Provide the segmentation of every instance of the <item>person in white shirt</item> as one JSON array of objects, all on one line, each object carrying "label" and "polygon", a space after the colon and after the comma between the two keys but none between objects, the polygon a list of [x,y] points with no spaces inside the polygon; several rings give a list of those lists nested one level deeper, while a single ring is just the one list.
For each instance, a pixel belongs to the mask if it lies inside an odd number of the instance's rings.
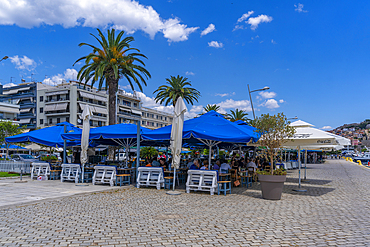
[{"label": "person in white shirt", "polygon": [[204,160],[203,162],[203,166],[199,169],[204,170],[208,170],[209,169],[208,166],[208,160]]},{"label": "person in white shirt", "polygon": [[226,160],[223,160],[221,165],[220,168],[220,173],[228,173],[228,172],[231,168],[229,164],[228,164]]},{"label": "person in white shirt", "polygon": [[253,159],[251,161],[247,163],[247,168],[252,167],[253,167],[255,171],[257,168],[257,166]]}]

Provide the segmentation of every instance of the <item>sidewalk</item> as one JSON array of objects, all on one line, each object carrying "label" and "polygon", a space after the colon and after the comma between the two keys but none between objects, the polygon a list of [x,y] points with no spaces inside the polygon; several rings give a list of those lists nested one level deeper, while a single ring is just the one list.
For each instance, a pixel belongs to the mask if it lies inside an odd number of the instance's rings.
[{"label": "sidewalk", "polygon": [[[231,195],[210,196],[209,193],[184,193],[178,196],[167,195],[165,190],[157,190],[153,188],[116,187],[112,190],[80,195],[76,194],[78,189],[71,183],[66,197],[44,201],[34,201],[30,204],[19,206],[7,206],[0,209],[0,246],[24,245],[28,246],[191,246],[370,246],[370,202],[370,169],[342,160],[330,160],[324,164],[308,164],[307,177],[311,182],[302,184],[308,190],[302,194],[291,190],[297,187],[297,170],[289,171],[289,177],[284,189],[281,201],[262,200],[258,182],[248,189],[242,188],[234,189]],[[13,187],[38,184],[31,181],[29,184],[13,185]],[[107,190],[111,188],[100,186],[91,186],[90,190],[100,187]],[[59,195],[64,195],[62,189],[58,187]],[[17,189],[13,188],[13,194],[17,195]],[[25,194],[27,189],[21,188]],[[0,186],[1,193],[5,190]]]}]

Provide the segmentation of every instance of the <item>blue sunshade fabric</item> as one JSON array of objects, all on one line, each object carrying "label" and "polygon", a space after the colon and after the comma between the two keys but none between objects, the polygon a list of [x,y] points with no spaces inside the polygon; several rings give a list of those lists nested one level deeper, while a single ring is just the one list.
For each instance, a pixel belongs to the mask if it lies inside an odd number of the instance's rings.
[{"label": "blue sunshade fabric", "polygon": [[[137,125],[133,124],[115,124],[117,125],[112,125],[99,127],[90,129],[90,133],[89,138],[91,140],[116,139],[137,138]],[[62,134],[62,138],[64,139],[71,140],[79,140],[81,139],[82,131],[80,128],[78,131],[75,131],[64,134]],[[152,131],[144,127],[140,127],[141,134]]]},{"label": "blue sunshade fabric", "polygon": [[[210,111],[197,118],[192,119],[184,121],[183,134],[183,139],[188,139],[192,138],[209,140],[226,142],[235,143],[246,143],[252,140],[255,142],[259,139],[258,133],[253,130],[234,123],[226,119],[220,114],[214,111]],[[162,128],[151,131],[147,133],[143,133],[142,136],[144,140],[169,140],[171,135],[171,130],[172,126],[167,126]]]},{"label": "blue sunshade fabric", "polygon": [[[79,131],[80,129],[71,124],[67,122],[63,122],[58,124],[55,126],[45,128],[36,130],[5,138],[5,141],[10,143],[31,142],[52,147],[63,147],[64,141],[61,136],[64,132],[64,125],[68,126],[67,127],[67,132],[72,131]],[[67,141],[67,146],[74,146],[79,144],[81,142],[71,141]]]}]

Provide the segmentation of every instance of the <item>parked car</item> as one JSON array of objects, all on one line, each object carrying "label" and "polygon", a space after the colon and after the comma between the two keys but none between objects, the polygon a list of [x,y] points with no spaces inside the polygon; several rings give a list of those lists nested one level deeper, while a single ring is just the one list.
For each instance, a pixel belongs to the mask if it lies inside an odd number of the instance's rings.
[{"label": "parked car", "polygon": [[16,161],[33,162],[38,162],[39,160],[35,158],[31,155],[27,154],[12,154],[11,156],[12,160]]}]

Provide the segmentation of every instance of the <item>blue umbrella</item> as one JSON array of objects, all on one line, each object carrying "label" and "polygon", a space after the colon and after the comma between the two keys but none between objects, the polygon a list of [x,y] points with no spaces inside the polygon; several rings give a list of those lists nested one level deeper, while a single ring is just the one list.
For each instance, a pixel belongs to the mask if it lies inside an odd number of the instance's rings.
[{"label": "blue umbrella", "polygon": [[[251,140],[255,142],[259,140],[259,134],[252,129],[233,123],[226,119],[220,114],[214,111],[210,111],[197,118],[191,119],[184,122],[183,135],[183,139],[189,139],[195,138],[200,141],[203,140],[208,140],[220,142],[241,143],[246,143]],[[169,140],[171,133],[171,125],[142,134],[144,140]],[[186,140],[183,141],[187,142]]]},{"label": "blue umbrella", "polygon": [[[67,132],[72,131],[79,131],[80,129],[71,124],[67,122],[63,122],[58,124],[55,126],[45,128],[36,130],[5,138],[5,141],[10,143],[32,142],[52,147],[63,147],[64,141],[61,136],[62,133],[64,133],[64,125],[66,125]],[[67,141],[67,146],[74,146],[79,144],[79,142],[73,141]]]}]

